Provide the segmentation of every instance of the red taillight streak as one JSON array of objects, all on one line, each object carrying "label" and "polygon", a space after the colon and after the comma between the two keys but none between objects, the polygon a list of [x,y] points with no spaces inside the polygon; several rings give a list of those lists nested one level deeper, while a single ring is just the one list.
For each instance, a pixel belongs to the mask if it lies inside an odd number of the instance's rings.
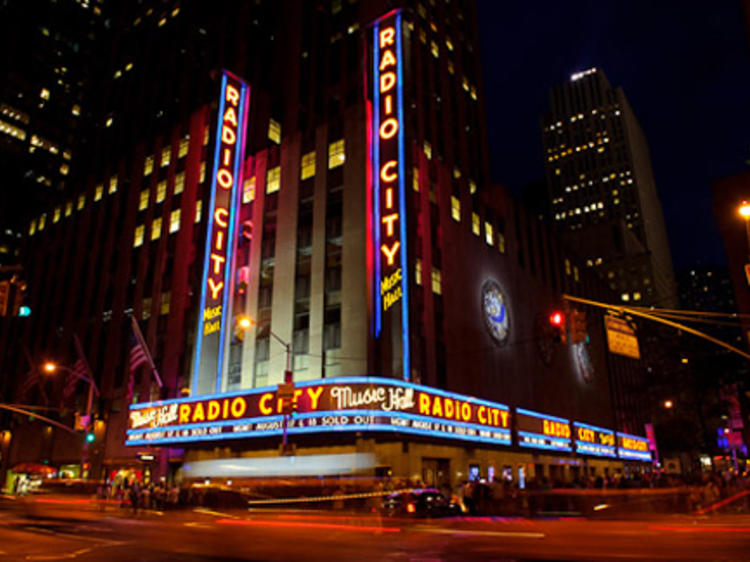
[{"label": "red taillight streak", "polygon": [[649,526],[649,529],[654,530],[676,531],[683,532],[723,532],[746,533],[750,532],[750,527],[713,527],[683,526]]},{"label": "red taillight streak", "polygon": [[277,521],[242,520],[223,519],[216,520],[217,524],[244,526],[273,527],[288,528],[298,528],[321,529],[361,532],[385,532],[396,533],[401,532],[401,528],[335,524],[331,523],[287,522]]}]

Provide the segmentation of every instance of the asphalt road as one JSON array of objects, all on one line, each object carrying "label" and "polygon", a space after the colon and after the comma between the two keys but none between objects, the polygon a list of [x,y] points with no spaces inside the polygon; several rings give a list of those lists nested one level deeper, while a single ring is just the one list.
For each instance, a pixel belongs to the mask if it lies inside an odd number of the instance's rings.
[{"label": "asphalt road", "polygon": [[42,507],[33,517],[24,512],[0,511],[0,562],[7,560],[156,561],[302,560],[306,562],[340,560],[374,561],[511,560],[750,560],[750,515],[720,515],[700,518],[679,516],[633,521],[595,521],[579,519],[533,520],[510,518],[462,518],[410,521],[333,512],[319,513],[292,511],[230,513],[216,512],[141,513],[136,515],[112,507],[103,513],[81,505],[56,504]]}]

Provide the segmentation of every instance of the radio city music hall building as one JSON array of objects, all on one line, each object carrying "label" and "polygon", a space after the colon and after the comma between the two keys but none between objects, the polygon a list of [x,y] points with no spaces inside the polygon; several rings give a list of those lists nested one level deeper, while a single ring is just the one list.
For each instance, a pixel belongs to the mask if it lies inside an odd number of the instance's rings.
[{"label": "radio city music hall building", "polygon": [[[418,3],[387,12],[379,2],[341,3],[345,20],[325,48],[338,54],[335,87],[314,79],[325,53],[304,50],[304,9],[293,15],[277,62],[289,56],[284,88],[269,87],[248,54],[223,59],[225,70],[212,73],[204,104],[111,161],[85,183],[87,188],[35,220],[27,244],[32,261],[31,307],[47,317],[22,329],[35,353],[65,353],[65,335],[79,334],[99,382],[103,436],[91,455],[94,473],[109,474],[121,467],[139,467],[160,474],[193,460],[278,456],[284,421],[278,389],[290,360],[297,414],[286,427],[297,454],[364,452],[375,454],[379,474],[421,478],[428,484],[456,483],[474,466],[483,477],[503,467],[568,480],[588,466],[598,470],[622,468],[624,462],[650,460],[647,443],[618,411],[618,374],[627,371],[607,357],[599,315],[589,311],[589,344],[555,344],[548,323],[549,312],[562,308],[562,292],[605,298],[596,280],[587,277],[551,234],[501,187],[490,184],[473,4]],[[127,404],[129,314],[138,320],[165,384],[160,390],[146,368],[138,372],[133,403]],[[80,452],[30,436],[15,428],[10,458],[46,454],[54,464]],[[311,114],[296,110],[305,99]],[[143,461],[143,453],[157,457],[153,464]]]}]

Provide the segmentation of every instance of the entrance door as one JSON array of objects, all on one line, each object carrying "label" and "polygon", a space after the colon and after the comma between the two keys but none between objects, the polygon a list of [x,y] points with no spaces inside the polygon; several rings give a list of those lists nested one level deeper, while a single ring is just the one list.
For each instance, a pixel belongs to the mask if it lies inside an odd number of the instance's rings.
[{"label": "entrance door", "polygon": [[438,458],[423,458],[422,463],[422,480],[425,487],[433,487],[441,490],[446,489],[450,490],[450,460]]}]

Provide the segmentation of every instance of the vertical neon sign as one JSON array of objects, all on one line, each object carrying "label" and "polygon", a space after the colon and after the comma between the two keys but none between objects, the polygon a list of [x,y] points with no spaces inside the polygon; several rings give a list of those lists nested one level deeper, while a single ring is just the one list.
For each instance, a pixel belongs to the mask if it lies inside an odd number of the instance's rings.
[{"label": "vertical neon sign", "polygon": [[191,389],[195,395],[221,391],[228,320],[231,315],[232,273],[234,266],[234,249],[236,242],[237,205],[242,172],[249,103],[249,87],[240,79],[225,70],[222,77],[217,122],[215,152],[211,187],[198,323]]},{"label": "vertical neon sign", "polygon": [[[373,26],[372,88],[373,96],[371,139],[372,154],[373,216],[374,289],[375,338],[396,344],[396,331],[400,329],[401,335],[400,353],[393,349],[389,355],[395,358],[400,355],[401,362],[400,371],[404,380],[410,379],[408,285],[405,177],[405,153],[403,123],[403,57],[402,14],[400,10],[395,10],[377,20]],[[385,330],[390,337],[382,337]]]}]

